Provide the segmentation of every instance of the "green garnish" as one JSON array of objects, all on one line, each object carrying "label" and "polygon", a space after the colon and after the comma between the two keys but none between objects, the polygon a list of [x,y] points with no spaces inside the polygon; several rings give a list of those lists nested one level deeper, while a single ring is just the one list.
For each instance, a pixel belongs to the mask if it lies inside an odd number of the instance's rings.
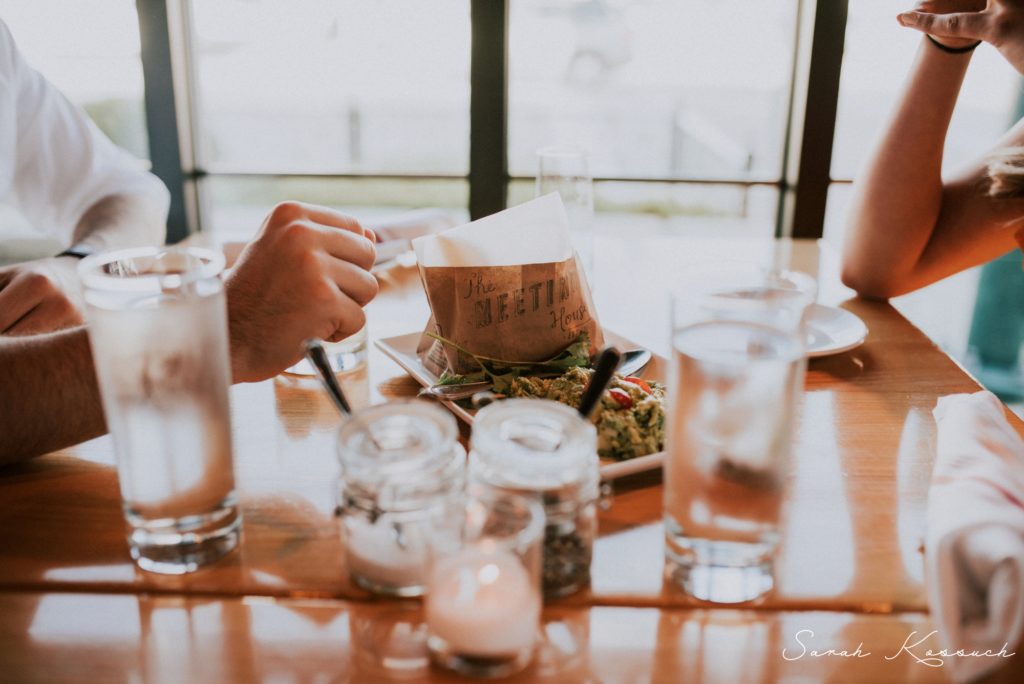
[{"label": "green garnish", "polygon": [[453,342],[433,333],[427,333],[430,337],[471,357],[481,370],[465,374],[453,374],[446,371],[439,380],[437,384],[450,385],[489,381],[493,384],[493,391],[497,393],[507,393],[514,379],[525,376],[557,376],[574,367],[590,367],[590,342],[588,333],[582,332],[574,343],[558,354],[547,361],[535,362],[521,362],[498,359],[475,354]]}]

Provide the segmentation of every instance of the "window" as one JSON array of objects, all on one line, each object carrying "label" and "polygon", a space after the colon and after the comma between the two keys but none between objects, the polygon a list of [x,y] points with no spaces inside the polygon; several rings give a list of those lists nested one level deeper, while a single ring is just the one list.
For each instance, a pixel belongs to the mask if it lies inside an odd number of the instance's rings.
[{"label": "window", "polygon": [[300,0],[291,2],[227,0],[191,3],[199,162],[210,173],[443,174],[463,177],[468,171],[469,115],[469,12],[464,2],[408,0],[369,3],[364,0]]},{"label": "window", "polygon": [[736,180],[779,179],[793,57],[796,2],[778,0],[754,3],[732,0],[718,2],[669,0],[617,2],[609,0],[514,0],[511,4],[510,34],[509,163],[512,175],[531,176],[536,172],[535,149],[555,143],[576,143],[592,150],[595,176],[642,179],[709,178]]},{"label": "window", "polygon": [[[591,151],[591,172],[599,180],[594,190],[599,221],[637,225],[637,220],[696,230],[772,233],[774,226],[791,79],[797,3],[782,0],[754,3],[730,0],[720,2],[665,0],[513,0],[510,5],[509,72],[509,171],[513,177],[528,178],[536,174],[536,149],[551,144],[577,144]],[[527,199],[532,191],[528,181],[510,188],[510,204]],[[702,182],[695,184],[658,182],[683,179]]]},{"label": "window", "polygon": [[193,136],[197,166],[202,169],[203,225],[208,229],[247,238],[258,228],[260,218],[275,201],[291,198],[344,207],[362,217],[422,206],[465,208],[469,147],[469,87],[470,23],[468,2],[399,0],[378,3],[360,0],[190,2],[194,109]]},{"label": "window", "polygon": [[[292,0],[151,0],[146,7],[169,10],[181,139],[186,152],[185,182],[198,186],[197,214],[202,228],[248,238],[271,203],[289,197],[341,206],[361,216],[430,205],[450,208],[465,217],[470,185],[471,130],[471,8],[507,6],[508,41],[507,64],[490,64],[481,78],[508,83],[507,168],[493,183],[506,184],[510,204],[530,197],[538,147],[558,143],[579,143],[591,150],[598,220],[632,217],[690,229],[747,234],[774,230],[789,125],[803,113],[790,111],[796,50],[807,51],[797,12],[849,13],[831,172],[827,232],[840,230],[850,179],[862,165],[919,42],[917,35],[896,25],[889,0],[824,2],[717,0]],[[141,157],[148,156],[138,26],[133,0],[0,0],[0,9],[26,55],[118,143]],[[991,48],[982,47],[975,58],[950,137],[949,163],[958,164],[986,147],[1005,127],[1016,104],[1019,78]],[[149,87],[170,90],[170,78],[157,79]],[[814,43],[838,43],[826,34]]]},{"label": "window", "polygon": [[[470,126],[470,2],[406,0],[387,2],[308,0],[284,4],[268,0],[189,3],[187,25],[191,50],[192,138],[201,179],[203,228],[242,236],[251,235],[259,217],[275,200],[290,197],[342,206],[361,217],[429,204],[465,211],[468,193]],[[794,48],[796,4],[785,0],[761,3],[658,0],[509,0],[509,203],[531,197],[536,148],[553,143],[581,143],[593,152],[592,171],[598,178],[597,207],[606,217],[643,211],[653,220],[673,219],[720,230],[771,232],[774,224]],[[747,56],[752,49],[760,54],[754,71]]]}]

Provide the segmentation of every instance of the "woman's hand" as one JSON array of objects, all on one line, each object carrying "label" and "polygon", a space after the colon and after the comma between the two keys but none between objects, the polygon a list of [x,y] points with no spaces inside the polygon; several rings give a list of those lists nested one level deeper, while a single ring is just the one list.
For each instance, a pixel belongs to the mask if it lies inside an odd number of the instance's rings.
[{"label": "woman's hand", "polygon": [[965,47],[980,40],[991,44],[1020,72],[1024,75],[1024,0],[932,0],[920,3],[914,10],[900,14],[897,19],[901,25],[915,29],[930,35],[942,44],[952,48]]}]

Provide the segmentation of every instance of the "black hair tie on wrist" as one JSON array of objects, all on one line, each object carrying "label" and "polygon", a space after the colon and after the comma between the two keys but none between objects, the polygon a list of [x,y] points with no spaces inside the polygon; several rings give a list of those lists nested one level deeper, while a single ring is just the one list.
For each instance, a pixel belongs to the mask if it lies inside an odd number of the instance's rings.
[{"label": "black hair tie on wrist", "polygon": [[971,52],[977,48],[981,44],[980,40],[971,45],[957,48],[950,47],[941,43],[929,34],[925,34],[934,46],[944,52],[951,54],[962,54]]},{"label": "black hair tie on wrist", "polygon": [[74,257],[78,259],[82,259],[95,253],[93,248],[83,244],[76,244],[54,256],[57,258],[62,257]]}]

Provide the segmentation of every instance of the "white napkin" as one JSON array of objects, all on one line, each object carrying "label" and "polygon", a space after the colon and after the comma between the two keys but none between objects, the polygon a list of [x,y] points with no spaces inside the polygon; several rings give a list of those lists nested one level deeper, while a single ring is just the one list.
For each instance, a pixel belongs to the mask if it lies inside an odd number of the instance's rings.
[{"label": "white napkin", "polygon": [[551,193],[451,229],[435,236],[416,239],[413,244],[420,265],[424,267],[493,267],[562,262],[573,257],[569,220],[559,193]]},{"label": "white napkin", "polygon": [[[928,498],[926,548],[929,603],[943,649],[951,652],[960,650],[998,653],[1005,645],[1006,653],[1016,652],[1024,627],[1024,442],[1006,420],[1002,404],[990,391],[941,397],[934,411],[937,427],[937,454]],[[956,681],[969,681],[1007,664],[1002,657],[960,657],[946,659]]]},{"label": "white napkin", "polygon": [[456,225],[457,221],[449,212],[442,209],[430,208],[410,211],[388,218],[365,221],[366,225],[375,232],[380,242],[377,246],[377,263],[394,257],[412,249],[411,241],[416,238],[446,230]]}]

